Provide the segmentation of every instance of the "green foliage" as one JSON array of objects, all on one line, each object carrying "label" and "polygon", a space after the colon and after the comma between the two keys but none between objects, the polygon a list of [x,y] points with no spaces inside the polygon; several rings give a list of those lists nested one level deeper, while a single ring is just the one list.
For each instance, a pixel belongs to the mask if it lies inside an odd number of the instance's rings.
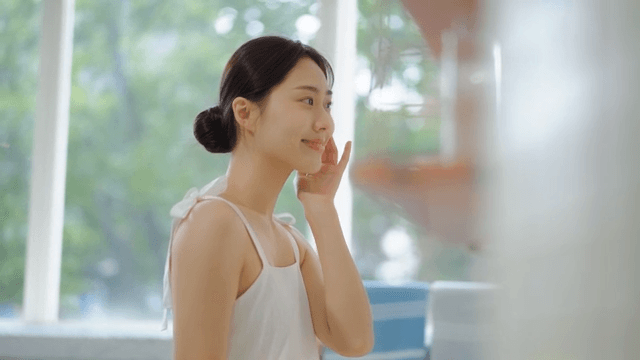
[{"label": "green foliage", "polygon": [[[437,96],[438,86],[434,86],[439,72],[416,25],[405,11],[400,2],[394,2],[374,0],[360,0],[358,4],[359,8],[358,35],[357,42],[358,56],[367,60],[372,76],[370,91],[390,84],[392,79],[396,79],[408,90],[424,96]],[[436,153],[439,146],[439,118],[424,119],[423,114],[414,114],[410,111],[411,105],[404,102],[397,104],[398,110],[382,111],[368,106],[369,96],[358,98],[356,113],[356,145],[355,160],[385,154],[401,162],[408,162],[412,156],[428,153]],[[414,66],[420,69],[420,80],[405,79],[404,73],[408,68]],[[410,128],[407,123],[417,118],[424,120],[424,125],[416,130]]]},{"label": "green foliage", "polygon": [[[140,318],[158,318],[159,304],[147,306],[149,293],[159,296],[170,227],[169,209],[193,186],[201,187],[226,171],[229,155],[211,155],[194,140],[192,126],[196,113],[217,103],[220,75],[227,60],[239,45],[249,39],[245,15],[249,10],[265,27],[260,35],[277,34],[294,37],[296,18],[314,11],[314,3],[308,0],[286,1],[137,1],[77,0],[75,22],[61,278],[61,318],[83,317],[78,297],[101,286],[109,290],[105,300],[110,311]],[[42,3],[37,1],[5,0],[0,7],[0,103],[0,294],[0,303],[21,304],[27,227],[30,163],[37,84],[38,46]],[[437,70],[417,29],[398,2],[360,0],[359,5],[358,56],[367,60],[374,75],[373,85],[379,87],[395,77],[410,91],[433,96]],[[414,155],[435,152],[438,147],[438,118],[425,119],[423,127],[408,126],[411,119],[421,118],[403,104],[395,111],[380,111],[368,106],[368,96],[357,99],[354,160],[383,153],[395,154],[400,161]],[[383,231],[398,222],[389,204],[356,190],[354,194],[354,241],[378,261],[384,260],[377,241]],[[276,204],[276,213],[289,212],[297,219],[296,227],[305,233],[306,225],[303,210],[295,195],[292,174]],[[216,32],[216,20],[222,16],[236,13],[229,32]],[[410,66],[419,66],[422,75],[418,81],[404,79],[403,72]],[[402,20],[402,27],[390,29],[384,18],[393,14]],[[373,229],[370,225],[376,216],[388,219],[380,229]],[[373,278],[373,268],[362,272],[364,278]],[[378,51],[381,43],[390,45],[384,52]]]},{"label": "green foliage", "polygon": [[38,42],[40,26],[40,9],[36,1],[8,0],[0,3],[0,62],[0,303],[21,303],[24,273],[25,243],[27,235],[29,185],[31,153],[37,81],[38,59]]}]

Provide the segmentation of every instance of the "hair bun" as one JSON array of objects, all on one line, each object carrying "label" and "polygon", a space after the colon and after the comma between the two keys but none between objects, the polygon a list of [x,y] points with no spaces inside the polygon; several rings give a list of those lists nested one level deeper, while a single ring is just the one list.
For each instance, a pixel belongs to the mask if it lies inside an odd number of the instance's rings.
[{"label": "hair bun", "polygon": [[210,121],[222,121],[223,116],[223,112],[221,108],[217,105],[208,109],[208,113],[207,120]]},{"label": "hair bun", "polygon": [[225,153],[230,151],[230,144],[229,140],[230,136],[235,136],[235,129],[229,129],[229,124],[225,120],[223,116],[223,110],[217,105],[201,112],[197,115],[194,124],[194,134],[197,141],[204,146],[207,151],[214,153]]}]

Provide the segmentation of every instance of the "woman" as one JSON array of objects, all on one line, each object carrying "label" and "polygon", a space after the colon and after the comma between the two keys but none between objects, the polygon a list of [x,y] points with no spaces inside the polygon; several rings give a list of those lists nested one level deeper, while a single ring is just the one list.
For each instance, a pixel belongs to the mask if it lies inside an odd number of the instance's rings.
[{"label": "woman", "polygon": [[[337,148],[333,139],[334,124],[330,113],[332,70],[327,60],[311,47],[282,37],[268,36],[247,41],[233,54],[226,67],[221,80],[219,104],[197,115],[194,126],[195,137],[210,153],[232,153],[227,173],[200,189],[193,188],[170,212],[174,218],[165,271],[164,306],[174,310],[174,359],[280,359],[284,360],[319,359],[319,343],[345,356],[363,356],[373,348],[373,325],[368,297],[344,239],[334,204],[334,197],[351,153],[351,141],[347,142],[339,163]],[[315,238],[318,255],[293,225],[295,221],[290,214],[272,215],[277,198],[292,171],[296,171],[296,193]]]}]

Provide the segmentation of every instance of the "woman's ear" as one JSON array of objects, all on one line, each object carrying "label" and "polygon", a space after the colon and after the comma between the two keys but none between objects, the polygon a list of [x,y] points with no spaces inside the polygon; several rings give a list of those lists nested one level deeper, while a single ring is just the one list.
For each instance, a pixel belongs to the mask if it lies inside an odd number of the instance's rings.
[{"label": "woman's ear", "polygon": [[257,117],[258,107],[252,102],[242,97],[238,97],[233,100],[232,104],[232,108],[234,115],[236,121],[240,127],[252,133],[255,131],[255,121]]}]

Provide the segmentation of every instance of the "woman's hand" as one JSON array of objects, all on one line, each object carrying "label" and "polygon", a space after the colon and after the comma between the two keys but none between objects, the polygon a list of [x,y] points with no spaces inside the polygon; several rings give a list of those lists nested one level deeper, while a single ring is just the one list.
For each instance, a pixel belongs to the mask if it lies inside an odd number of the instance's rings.
[{"label": "woman's hand", "polygon": [[332,136],[326,145],[325,150],[322,156],[322,166],[319,172],[312,174],[305,174],[298,171],[295,181],[296,194],[301,203],[305,206],[313,204],[332,204],[343,174],[350,158],[352,141],[347,142],[340,162],[337,161],[338,157],[338,150]]}]

